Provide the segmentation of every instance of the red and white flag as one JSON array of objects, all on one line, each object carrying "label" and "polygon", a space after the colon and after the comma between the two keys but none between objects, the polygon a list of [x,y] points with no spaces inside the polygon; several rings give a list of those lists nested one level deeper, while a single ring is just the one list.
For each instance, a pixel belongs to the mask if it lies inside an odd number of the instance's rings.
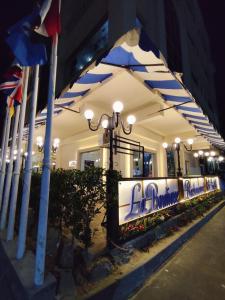
[{"label": "red and white flag", "polygon": [[46,37],[55,36],[55,34],[60,33],[61,29],[60,16],[60,0],[45,0],[42,5],[40,12],[41,24],[38,29],[35,29],[36,32]]}]

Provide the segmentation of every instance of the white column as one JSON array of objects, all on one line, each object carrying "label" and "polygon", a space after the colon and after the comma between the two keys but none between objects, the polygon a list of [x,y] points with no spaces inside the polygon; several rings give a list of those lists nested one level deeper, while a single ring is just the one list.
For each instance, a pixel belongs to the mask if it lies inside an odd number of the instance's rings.
[{"label": "white column", "polygon": [[13,131],[12,140],[10,150],[10,156],[7,171],[5,185],[3,199],[3,203],[1,212],[0,229],[2,230],[5,228],[7,212],[8,210],[9,197],[11,184],[13,167],[14,151],[15,151],[16,141],[17,136],[18,126],[20,111],[20,106],[19,104],[16,108],[14,120]]},{"label": "white column", "polygon": [[2,156],[2,162],[0,174],[0,209],[1,209],[3,193],[5,177],[6,161],[6,157],[8,145],[9,139],[10,129],[11,119],[9,111],[9,108],[7,108],[7,122],[6,126],[5,139]]},{"label": "white column", "polygon": [[51,158],[51,150],[52,128],[52,123],[54,107],[55,91],[56,78],[57,62],[57,55],[58,37],[57,33],[54,40],[53,38],[52,46],[51,61],[49,83],[48,97],[47,110],[47,116],[45,137],[44,150],[44,155],[43,162],[41,183],[40,202],[39,214],[38,231],[37,239],[36,258],[35,272],[34,281],[35,285],[39,286],[43,284],[44,280],[45,260],[46,250],[47,228],[48,215],[49,197],[50,180]]},{"label": "white column", "polygon": [[19,124],[18,140],[17,145],[17,156],[14,169],[12,183],[11,192],[10,203],[9,222],[14,224],[16,206],[18,191],[19,180],[21,163],[21,153],[22,141],[24,125],[26,107],[27,99],[28,77],[29,79],[29,67],[25,67],[24,70],[23,91],[23,95],[22,100],[20,117]]},{"label": "white column", "polygon": [[6,135],[7,121],[8,123],[9,113],[9,108],[6,109],[4,124],[2,136],[1,147],[1,154],[0,169],[1,169],[3,159],[3,155],[4,151],[3,152],[5,141]]},{"label": "white column", "polygon": [[[30,189],[32,170],[32,160],[33,140],[35,124],[35,118],[37,102],[38,91],[39,73],[39,65],[35,66],[34,82],[33,93],[31,103],[30,123],[29,126],[28,149],[27,148],[28,155],[25,164],[24,176],[23,183],[22,200],[22,204],[20,213],[19,232],[18,241],[17,256],[17,260],[24,256],[26,240],[27,227],[28,213],[30,194]],[[14,228],[13,224],[9,224],[7,234],[7,239],[9,240],[13,238],[13,232]]]}]

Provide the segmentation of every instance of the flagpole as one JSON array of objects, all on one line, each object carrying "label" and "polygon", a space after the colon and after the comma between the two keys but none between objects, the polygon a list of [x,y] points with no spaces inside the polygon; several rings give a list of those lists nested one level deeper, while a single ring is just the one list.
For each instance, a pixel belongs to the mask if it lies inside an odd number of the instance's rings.
[{"label": "flagpole", "polygon": [[18,126],[20,111],[20,106],[19,104],[16,108],[14,120],[13,129],[12,140],[10,150],[10,154],[9,161],[7,169],[7,175],[6,175],[4,191],[3,198],[3,203],[1,213],[0,226],[0,230],[2,230],[5,228],[7,212],[8,210],[9,197],[11,184],[12,177],[13,165],[14,154],[16,142]]},{"label": "flagpole", "polygon": [[[30,194],[30,188],[32,172],[32,160],[33,140],[35,124],[35,119],[37,103],[38,90],[39,76],[39,65],[36,65],[34,72],[34,80],[33,93],[31,103],[31,109],[29,129],[28,146],[28,153],[25,165],[22,196],[22,204],[20,212],[19,230],[18,241],[17,256],[16,254],[17,259],[21,259],[24,256],[26,240],[27,227],[28,213]],[[9,216],[9,222],[7,234],[7,240],[13,240],[14,222],[14,215],[10,218]]]},{"label": "flagpole", "polygon": [[1,169],[3,159],[3,155],[4,151],[3,150],[5,141],[6,133],[7,124],[9,116],[9,111],[8,107],[6,108],[5,117],[3,131],[1,145],[1,156],[0,167]]},{"label": "flagpole", "polygon": [[6,127],[5,140],[3,149],[2,162],[0,174],[0,210],[2,205],[2,200],[4,185],[5,178],[6,162],[6,157],[8,145],[10,132],[11,118],[10,114],[9,110],[10,111],[9,107],[7,107],[7,122]]},{"label": "flagpole", "polygon": [[[17,146],[17,157],[15,163],[14,171],[13,174],[11,191],[10,202],[10,210],[9,214],[10,218],[10,222],[12,222],[12,219],[15,218],[15,214],[17,198],[19,181],[21,162],[21,150],[23,133],[25,116],[27,99],[28,80],[29,76],[29,67],[24,67],[23,91],[22,102],[20,110],[21,110],[20,114],[19,125],[18,137]],[[14,219],[13,221],[13,226],[14,224]]]},{"label": "flagpole", "polygon": [[47,111],[46,129],[45,133],[44,154],[42,172],[41,182],[40,203],[39,213],[38,232],[37,237],[36,256],[35,269],[34,282],[36,286],[42,285],[44,281],[45,259],[46,244],[47,232],[48,208],[49,202],[50,174],[51,164],[51,150],[52,128],[52,123],[54,107],[55,91],[56,80],[57,62],[58,35],[57,33],[56,33],[55,37],[53,38],[52,45],[51,62],[49,80]]}]

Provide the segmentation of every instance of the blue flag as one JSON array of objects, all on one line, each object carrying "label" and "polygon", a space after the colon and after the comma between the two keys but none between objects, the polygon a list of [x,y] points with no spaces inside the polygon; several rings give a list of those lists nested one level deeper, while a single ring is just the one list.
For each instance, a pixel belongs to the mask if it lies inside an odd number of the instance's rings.
[{"label": "blue flag", "polygon": [[44,43],[38,42],[34,42],[33,38],[35,21],[36,21],[39,15],[37,9],[32,14],[24,18],[11,27],[8,31],[8,35],[6,41],[21,66],[33,66],[38,64],[41,65],[45,64],[47,61],[47,56],[46,47]]}]

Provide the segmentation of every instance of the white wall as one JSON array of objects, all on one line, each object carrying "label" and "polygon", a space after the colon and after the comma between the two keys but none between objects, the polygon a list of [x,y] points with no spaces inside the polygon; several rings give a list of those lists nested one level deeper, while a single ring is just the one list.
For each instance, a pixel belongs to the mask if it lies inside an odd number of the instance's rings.
[{"label": "white wall", "polygon": [[[76,168],[80,169],[80,153],[87,151],[95,150],[101,147],[101,134],[97,134],[89,131],[86,131],[82,133],[71,137],[61,141],[60,147],[57,153],[57,158],[56,160],[58,169],[59,168],[69,169],[69,161],[77,161]],[[135,130],[137,131],[128,136],[129,138],[140,142],[143,147],[144,145],[145,150],[155,154],[154,176],[167,176],[166,157],[165,152],[161,145],[161,138],[157,137],[158,141],[153,139],[150,133],[150,138],[143,136],[143,131],[146,136],[147,134],[146,130],[143,130],[142,137],[139,133],[139,130]],[[133,170],[133,157],[129,155],[119,154],[114,155],[114,169],[120,171],[121,171],[123,177],[131,177]],[[109,152],[107,148],[101,148],[100,154],[101,166],[106,169],[108,168]]]}]

